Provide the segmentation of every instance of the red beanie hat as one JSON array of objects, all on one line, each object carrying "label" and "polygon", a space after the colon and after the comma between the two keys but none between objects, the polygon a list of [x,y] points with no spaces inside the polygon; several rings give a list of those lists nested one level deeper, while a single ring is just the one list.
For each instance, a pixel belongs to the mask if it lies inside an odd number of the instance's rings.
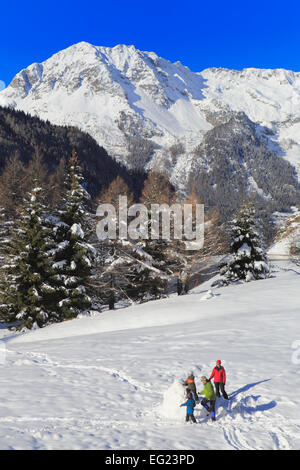
[{"label": "red beanie hat", "polygon": [[221,360],[217,360],[216,362],[217,364],[221,364]]}]

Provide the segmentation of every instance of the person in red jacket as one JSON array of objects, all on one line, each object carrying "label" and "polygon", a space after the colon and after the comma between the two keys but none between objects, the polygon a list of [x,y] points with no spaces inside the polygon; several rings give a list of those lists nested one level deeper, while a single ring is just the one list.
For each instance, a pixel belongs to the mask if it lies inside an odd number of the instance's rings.
[{"label": "person in red jacket", "polygon": [[224,368],[221,364],[221,360],[216,360],[216,365],[213,369],[213,370],[209,379],[210,381],[213,377],[214,379],[214,383],[216,391],[216,396],[220,398],[220,389],[224,398],[227,400],[229,399],[227,394],[225,390],[226,377],[226,373]]}]

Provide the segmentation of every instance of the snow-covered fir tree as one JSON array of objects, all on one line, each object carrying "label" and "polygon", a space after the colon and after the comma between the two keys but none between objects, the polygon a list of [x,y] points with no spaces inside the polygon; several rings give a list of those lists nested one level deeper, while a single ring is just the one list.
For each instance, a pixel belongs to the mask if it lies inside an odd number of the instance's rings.
[{"label": "snow-covered fir tree", "polygon": [[224,284],[228,284],[232,282],[240,280],[249,282],[248,281],[263,279],[269,276],[269,269],[268,260],[263,245],[262,238],[255,215],[255,210],[252,206],[245,203],[239,211],[236,217],[231,221],[230,228],[230,247],[231,259],[220,267],[220,273]]},{"label": "snow-covered fir tree", "polygon": [[129,298],[136,302],[142,302],[162,297],[166,295],[167,284],[171,274],[171,270],[167,273],[165,270],[166,266],[165,260],[159,261],[157,250],[154,257],[151,253],[151,246],[144,241],[128,240],[125,247],[123,245],[122,252],[127,260],[126,279],[127,279],[126,292]]},{"label": "snow-covered fir tree", "polygon": [[152,297],[149,291],[149,284],[145,282],[145,278],[144,273],[152,272],[157,276],[162,276],[161,272],[153,266],[153,260],[151,256],[143,250],[140,243],[134,240],[125,240],[119,239],[112,242],[108,240],[101,242],[98,247],[98,253],[99,263],[95,273],[94,280],[95,284],[99,290],[101,298],[104,304],[108,305],[109,309],[114,309],[116,302],[126,300],[130,302],[138,302],[148,300]]},{"label": "snow-covered fir tree", "polygon": [[56,272],[55,279],[58,298],[58,311],[61,320],[75,317],[81,312],[90,308],[91,304],[91,299],[87,292],[95,251],[92,245],[88,242],[92,230],[91,217],[86,207],[88,201],[90,197],[83,185],[84,180],[78,158],[74,151],[66,168],[66,174],[65,189],[61,206],[58,212],[59,220],[53,219],[52,221],[55,245],[51,251],[54,258],[53,268]]},{"label": "snow-covered fir tree", "polygon": [[[0,176],[0,261],[1,265],[5,264],[7,259],[9,247],[14,225],[18,219],[18,215],[17,215],[21,205],[23,205],[24,195],[26,192],[24,186],[24,181],[28,181],[24,174],[26,170],[18,155],[17,151],[12,157],[8,159]],[[0,272],[0,280],[5,275],[2,269]]]},{"label": "snow-covered fir tree", "polygon": [[[121,238],[119,230],[119,196],[126,196],[128,208],[133,204],[133,196],[125,182],[119,177],[110,184],[108,189],[101,194],[97,204],[107,203],[111,204],[115,207],[116,239],[102,239],[98,241],[97,246],[98,255],[97,260],[97,268],[93,277],[93,281],[98,288],[101,297],[104,303],[109,305],[109,309],[113,309],[117,301],[125,299],[134,302],[143,301],[161,296],[164,292],[167,279],[167,276],[161,271],[157,257],[160,250],[155,250],[155,256],[154,257],[145,250],[146,242],[142,239]],[[163,287],[160,291],[160,285]]]},{"label": "snow-covered fir tree", "polygon": [[18,329],[25,328],[41,327],[57,320],[57,315],[54,295],[55,291],[53,284],[53,272],[49,250],[50,244],[49,232],[43,221],[43,213],[45,209],[42,203],[42,190],[35,181],[34,187],[25,199],[23,207],[18,214],[18,220],[13,229],[13,235],[9,246],[6,264],[2,267],[5,275],[1,290],[1,308],[7,322],[15,322]]}]

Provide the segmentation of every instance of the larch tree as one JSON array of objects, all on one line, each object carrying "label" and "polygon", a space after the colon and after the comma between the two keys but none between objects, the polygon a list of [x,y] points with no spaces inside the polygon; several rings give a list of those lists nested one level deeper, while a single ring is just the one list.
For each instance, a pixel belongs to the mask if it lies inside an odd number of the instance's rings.
[{"label": "larch tree", "polygon": [[[133,202],[133,196],[128,186],[119,175],[115,180],[112,181],[108,188],[101,193],[97,201],[97,207],[101,204],[110,204],[114,211],[111,222],[115,224],[115,238],[110,238],[105,236],[97,241],[97,255],[93,278],[93,283],[96,288],[103,303],[108,304],[109,310],[114,309],[117,301],[128,296],[126,292],[128,284],[128,266],[132,263],[128,250],[129,246],[127,242],[127,238],[124,239],[120,237],[120,227],[119,223],[120,207],[119,208],[120,197],[126,197],[127,207],[131,206]],[[128,224],[128,220],[126,212],[126,220],[120,223]]]},{"label": "larch tree", "polygon": [[[138,247],[144,256],[144,262],[137,265],[136,277],[142,285],[138,285],[137,294],[139,298],[158,298],[167,294],[168,282],[172,276],[171,261],[168,256],[168,252],[171,242],[171,236],[165,237],[163,231],[163,207],[160,212],[155,214],[156,209],[159,210],[158,205],[162,206],[166,205],[166,210],[168,213],[170,207],[175,201],[175,197],[174,190],[168,180],[163,174],[155,172],[150,172],[144,184],[140,201],[147,208],[146,237],[140,243]],[[158,223],[156,227],[153,226],[153,220],[158,213],[157,219]],[[172,224],[170,222],[170,230]]]}]

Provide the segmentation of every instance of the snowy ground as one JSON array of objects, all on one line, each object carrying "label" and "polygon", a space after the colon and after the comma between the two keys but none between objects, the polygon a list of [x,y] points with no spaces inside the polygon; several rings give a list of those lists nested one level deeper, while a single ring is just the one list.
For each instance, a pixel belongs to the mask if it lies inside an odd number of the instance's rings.
[{"label": "snowy ground", "polygon": [[[211,281],[198,287],[187,296],[166,299],[112,312],[100,313],[88,318],[81,318],[15,337],[2,329],[0,377],[0,449],[179,449],[300,449],[300,413],[298,392],[300,387],[300,276],[282,261],[275,266],[274,278],[231,287],[215,289],[213,298],[207,294]],[[208,421],[196,407],[197,425],[184,422],[185,410],[178,407],[178,383],[190,370],[194,371],[199,389],[201,374],[209,375],[216,359],[222,359],[228,375],[227,391],[233,399],[228,403],[221,397],[217,402],[217,419],[215,423]]]}]

